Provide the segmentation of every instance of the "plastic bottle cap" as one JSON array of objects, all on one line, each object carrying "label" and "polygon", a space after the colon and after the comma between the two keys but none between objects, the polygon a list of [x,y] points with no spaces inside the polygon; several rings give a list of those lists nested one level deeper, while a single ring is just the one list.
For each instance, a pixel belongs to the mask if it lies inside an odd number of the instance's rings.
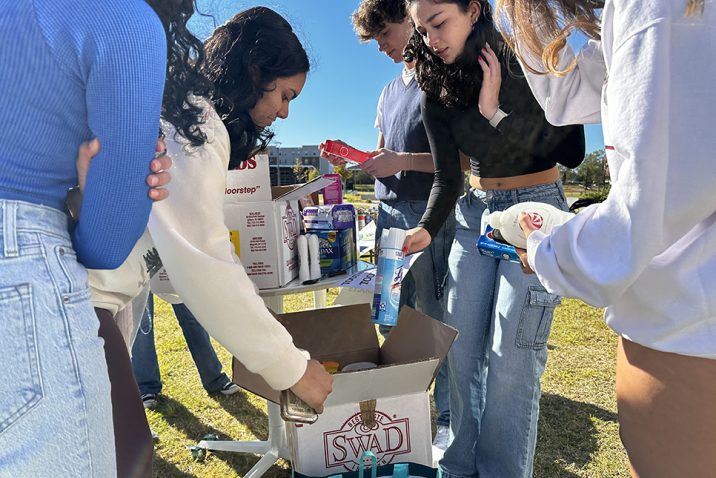
[{"label": "plastic bottle cap", "polygon": [[496,211],[489,214],[488,219],[488,224],[494,229],[500,229],[501,225],[501,220],[502,212],[500,211]]},{"label": "plastic bottle cap", "polygon": [[404,242],[405,242],[406,232],[405,230],[397,228],[390,228],[387,240],[383,247],[387,249],[402,249]]}]

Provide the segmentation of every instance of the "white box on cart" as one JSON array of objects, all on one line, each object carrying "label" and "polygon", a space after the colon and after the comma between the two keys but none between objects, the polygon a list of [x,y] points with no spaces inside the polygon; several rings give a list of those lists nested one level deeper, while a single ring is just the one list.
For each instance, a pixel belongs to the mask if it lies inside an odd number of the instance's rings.
[{"label": "white box on cart", "polygon": [[[286,428],[293,469],[301,473],[312,476],[322,476],[356,470],[363,451],[370,450],[377,455],[379,465],[407,461],[432,466],[431,422],[428,390],[457,335],[457,331],[408,307],[402,308],[397,325],[381,347],[378,341],[375,325],[370,321],[370,307],[367,303],[349,306],[282,314],[277,317],[292,336],[297,347],[307,350],[314,359],[337,361],[342,367],[350,363],[367,361],[379,364],[375,369],[334,373],[333,391],[327,399],[324,412],[313,425],[286,422]],[[271,401],[279,403],[279,393],[271,389],[260,376],[251,373],[234,359],[234,381],[243,387]]]},{"label": "white box on cart", "polygon": [[258,156],[256,169],[233,170],[228,172],[224,208],[224,220],[230,232],[230,239],[248,275],[259,289],[282,287],[298,276],[296,240],[300,233],[301,219],[298,203],[299,199],[319,190],[332,183],[330,179],[318,178],[305,184],[279,187],[271,187],[268,166],[268,158]]}]

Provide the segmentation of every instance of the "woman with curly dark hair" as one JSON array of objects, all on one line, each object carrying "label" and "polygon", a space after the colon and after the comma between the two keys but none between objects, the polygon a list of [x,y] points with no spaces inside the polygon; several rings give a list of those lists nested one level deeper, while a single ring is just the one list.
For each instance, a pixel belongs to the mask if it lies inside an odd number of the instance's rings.
[{"label": "woman with curly dark hair", "polygon": [[155,10],[166,32],[167,52],[167,65],[161,115],[164,120],[173,125],[177,132],[187,139],[196,147],[204,143],[205,137],[200,129],[202,109],[190,99],[190,94],[199,97],[209,97],[213,90],[212,84],[200,71],[204,59],[203,44],[187,29],[187,22],[196,10],[196,0],[145,0]]},{"label": "woman with curly dark hair", "polygon": [[277,117],[286,118],[289,110],[263,111],[263,105],[267,101],[285,103],[286,107],[296,95],[280,96],[275,83],[277,78],[305,77],[310,68],[310,62],[305,51],[298,41],[290,25],[279,15],[266,7],[257,7],[239,13],[215,31],[205,44],[205,60],[202,71],[213,84],[215,89],[212,99],[215,108],[228,130],[231,143],[231,159],[228,169],[233,169],[241,162],[249,158],[253,150],[265,148],[274,135],[268,128]]},{"label": "woman with curly dark hair", "polygon": [[[199,143],[202,137],[195,135],[199,111],[185,102],[189,91],[208,92],[188,59],[198,59],[196,41],[184,28],[193,11],[192,1],[167,0],[104,2],[84,0],[0,0],[0,91],[5,101],[0,116],[3,127],[0,137],[0,317],[1,368],[4,374],[0,386],[0,476],[113,476],[117,474],[110,403],[110,388],[102,341],[97,336],[99,324],[90,301],[85,267],[113,269],[122,263],[145,228],[151,205],[145,181],[155,149],[163,96],[165,117]],[[102,148],[88,170],[81,221],[69,227],[64,203],[67,189],[79,183],[74,159],[80,145],[94,137],[102,139]],[[167,72],[172,77],[164,92]]]},{"label": "woman with curly dark hair", "polygon": [[[558,296],[548,293],[535,277],[523,274],[521,265],[480,255],[475,247],[487,212],[500,211],[523,201],[539,201],[567,210],[557,162],[573,167],[583,159],[585,146],[582,126],[558,128],[550,125],[534,99],[516,61],[510,56],[493,24],[489,1],[461,0],[407,0],[407,8],[416,30],[405,52],[408,60],[416,60],[416,78],[423,92],[422,115],[435,165],[435,178],[427,208],[418,227],[409,231],[405,246],[412,252],[426,247],[455,206],[457,229],[450,253],[445,322],[459,329],[460,337],[451,350],[449,360],[451,427],[454,438],[439,464],[447,477],[501,476],[531,477],[536,439],[540,391],[539,383],[547,358],[546,344]],[[459,152],[471,157],[470,190],[458,200],[462,186]]]},{"label": "woman with curly dark hair", "polygon": [[277,390],[290,389],[319,412],[331,388],[331,378],[317,361],[308,359],[293,345],[291,336],[270,313],[234,252],[224,220],[224,192],[228,170],[251,157],[256,148],[264,146],[270,137],[268,129],[277,118],[288,118],[289,105],[303,89],[310,66],[306,53],[288,22],[269,8],[257,7],[241,12],[218,28],[205,44],[207,60],[203,70],[212,83],[214,91],[211,99],[195,98],[195,103],[201,110],[201,133],[207,139],[198,147],[168,122],[161,122],[166,135],[167,151],[173,159],[171,183],[167,187],[170,197],[154,205],[147,230],[121,268],[111,271],[93,271],[90,280],[94,301],[114,313],[122,309],[136,296],[144,306],[151,272],[144,258],[161,258],[153,272],[164,266],[177,294],[204,328],[250,370],[261,375],[271,387]]}]

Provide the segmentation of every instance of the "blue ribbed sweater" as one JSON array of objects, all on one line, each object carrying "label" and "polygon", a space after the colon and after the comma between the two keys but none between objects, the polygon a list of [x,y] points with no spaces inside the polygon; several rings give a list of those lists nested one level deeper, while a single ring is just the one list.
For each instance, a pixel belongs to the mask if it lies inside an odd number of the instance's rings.
[{"label": "blue ribbed sweater", "polygon": [[20,200],[63,210],[67,189],[77,184],[75,162],[80,144],[94,137],[100,138],[101,152],[94,158],[89,171],[80,220],[72,232],[73,243],[81,263],[90,268],[115,268],[121,264],[145,228],[151,207],[145,183],[157,138],[166,65],[166,38],[160,20],[144,0],[0,0],[0,188],[0,199]]}]

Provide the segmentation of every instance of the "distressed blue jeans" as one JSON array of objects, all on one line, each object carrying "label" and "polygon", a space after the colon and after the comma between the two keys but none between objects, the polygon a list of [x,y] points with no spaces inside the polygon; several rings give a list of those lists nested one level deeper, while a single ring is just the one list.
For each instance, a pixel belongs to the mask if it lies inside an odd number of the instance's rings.
[{"label": "distressed blue jeans", "polygon": [[454,438],[440,463],[445,477],[519,478],[532,476],[541,390],[539,382],[547,360],[547,344],[555,308],[560,302],[560,297],[547,292],[534,275],[523,274],[521,265],[480,255],[476,247],[484,214],[494,211],[502,211],[519,202],[534,201],[548,203],[563,210],[568,209],[560,182],[512,190],[472,190],[459,199],[456,209],[457,228],[453,245],[450,252],[445,322],[459,330],[459,336],[449,354],[451,427]]},{"label": "distressed blue jeans", "polygon": [[115,452],[110,390],[103,340],[98,337],[99,322],[91,302],[86,270],[77,260],[68,231],[68,217],[59,210],[18,201],[0,200],[0,371],[0,477],[66,476],[71,477],[111,477],[116,475]]}]

